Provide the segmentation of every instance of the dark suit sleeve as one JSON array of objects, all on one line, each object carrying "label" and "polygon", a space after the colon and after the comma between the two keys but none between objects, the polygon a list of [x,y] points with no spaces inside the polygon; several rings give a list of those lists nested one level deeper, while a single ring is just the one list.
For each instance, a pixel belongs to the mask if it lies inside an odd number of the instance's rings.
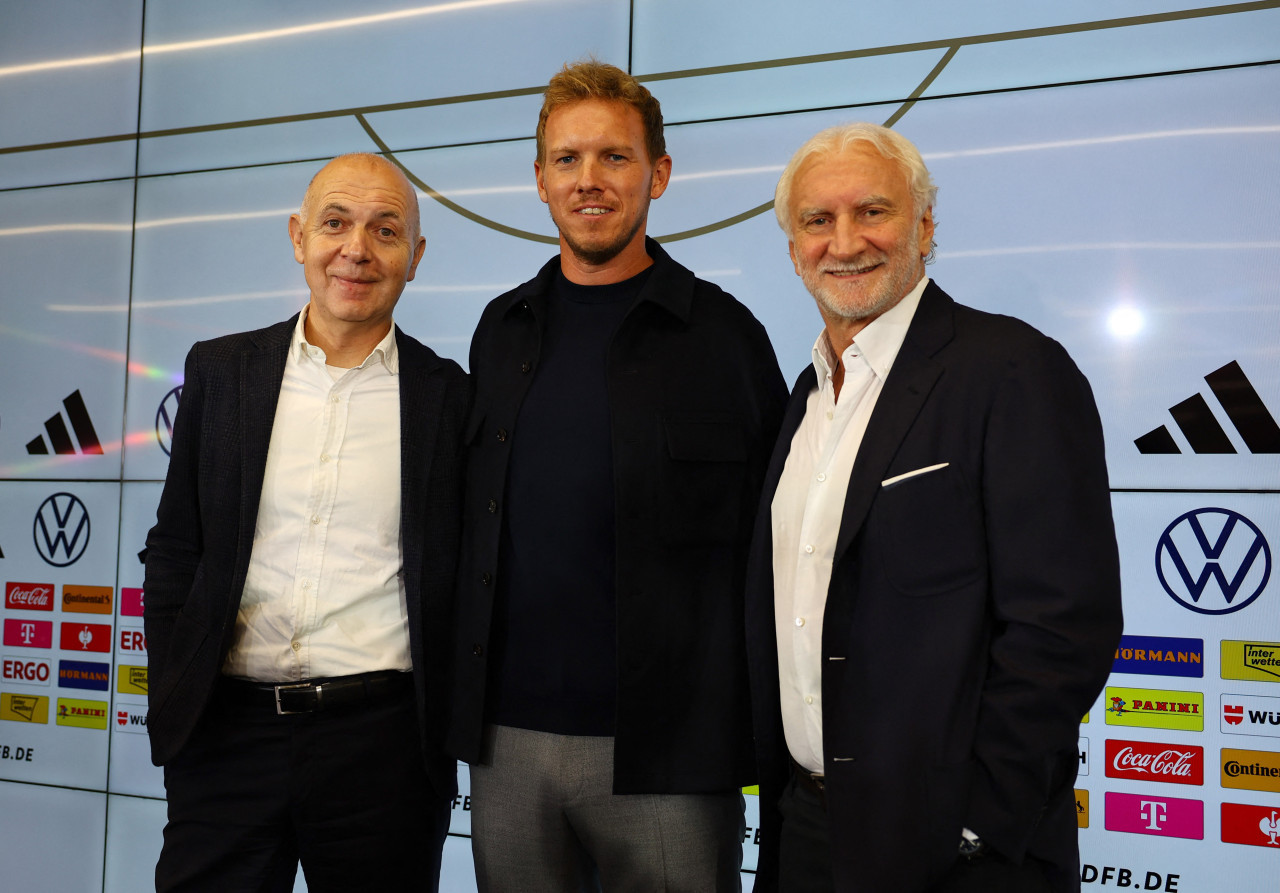
[{"label": "dark suit sleeve", "polygon": [[981,699],[974,749],[976,771],[966,825],[1011,858],[1020,860],[1050,804],[1059,803],[1075,778],[1078,725],[1105,681],[1122,625],[1118,560],[1100,421],[1088,383],[1057,342],[1041,337],[1011,357],[996,390],[986,428],[982,478],[993,622],[989,665]]}]

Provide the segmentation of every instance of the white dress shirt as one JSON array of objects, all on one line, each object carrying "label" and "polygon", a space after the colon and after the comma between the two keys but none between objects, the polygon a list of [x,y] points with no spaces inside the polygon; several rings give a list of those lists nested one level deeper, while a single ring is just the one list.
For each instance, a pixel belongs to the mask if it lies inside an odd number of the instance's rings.
[{"label": "white dress shirt", "polygon": [[304,308],[292,338],[275,415],[248,572],[236,622],[236,632],[222,672],[230,676],[267,682],[287,682],[389,669],[411,670],[400,536],[400,409],[397,347],[393,327],[359,367],[344,369],[327,366],[324,351],[306,342]]},{"label": "white dress shirt", "polygon": [[794,436],[771,506],[776,625],[783,727],[789,750],[796,762],[811,772],[823,773],[821,673],[823,617],[846,494],[854,462],[871,415],[929,279],[924,277],[899,303],[864,327],[840,356],[845,372],[838,403],[832,377],[837,362],[824,330],[817,338],[812,354],[818,385],[808,395],[804,416]]}]

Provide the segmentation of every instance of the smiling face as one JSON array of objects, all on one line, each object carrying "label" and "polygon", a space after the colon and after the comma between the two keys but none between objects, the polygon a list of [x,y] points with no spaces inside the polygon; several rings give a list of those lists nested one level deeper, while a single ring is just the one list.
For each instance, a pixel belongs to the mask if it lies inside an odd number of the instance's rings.
[{"label": "smiling face", "polygon": [[392,312],[407,282],[413,279],[426,242],[418,233],[418,207],[413,189],[401,172],[388,162],[366,156],[348,156],[332,160],[312,181],[301,213],[291,216],[289,227],[296,260],[304,266],[304,276],[311,292],[306,335],[322,346],[326,336],[340,340],[379,340],[390,327]]},{"label": "smiling face", "polygon": [[898,163],[881,155],[870,143],[856,142],[840,153],[811,156],[797,172],[791,191],[789,212],[793,235],[789,248],[796,271],[816,300],[828,328],[840,328],[852,335],[904,298],[924,275],[924,257],[930,249],[934,227],[930,209],[920,213],[914,207],[906,175]]},{"label": "smiling face", "polygon": [[560,233],[562,268],[571,281],[596,284],[622,281],[650,265],[643,243],[649,203],[663,194],[670,175],[671,159],[665,155],[651,162],[645,148],[645,135],[640,113],[625,103],[597,100],[585,100],[556,108],[547,118],[545,132],[546,156],[535,164],[538,191]]}]

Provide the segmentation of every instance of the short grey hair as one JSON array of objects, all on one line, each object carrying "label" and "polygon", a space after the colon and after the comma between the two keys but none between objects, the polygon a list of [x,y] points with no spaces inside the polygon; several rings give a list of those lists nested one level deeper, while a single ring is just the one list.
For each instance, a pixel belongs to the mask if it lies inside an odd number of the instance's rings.
[{"label": "short grey hair", "polygon": [[[795,152],[782,173],[775,192],[774,210],[779,224],[790,240],[794,236],[790,216],[790,200],[794,179],[801,166],[811,157],[841,154],[857,142],[869,143],[884,157],[898,163],[906,176],[916,215],[921,216],[933,207],[936,199],[937,188],[918,150],[912,142],[892,129],[868,122],[852,122],[824,129],[809,139]],[[934,250],[931,244],[929,260]]]}]

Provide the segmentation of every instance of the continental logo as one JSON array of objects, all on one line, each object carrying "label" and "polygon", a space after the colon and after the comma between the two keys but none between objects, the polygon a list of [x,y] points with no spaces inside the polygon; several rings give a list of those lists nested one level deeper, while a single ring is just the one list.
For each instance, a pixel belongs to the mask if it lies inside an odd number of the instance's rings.
[{"label": "continental logo", "polygon": [[119,665],[117,669],[117,692],[124,694],[137,694],[144,695],[148,694],[148,685],[147,666],[137,666]]},{"label": "continental logo", "polygon": [[62,590],[62,612],[75,613],[109,614],[113,612],[114,587],[64,584]]},{"label": "continental logo", "polygon": [[0,720],[6,720],[31,723],[48,724],[49,697],[43,696],[25,695],[5,692],[0,694]]},{"label": "continental logo", "polygon": [[1221,752],[1221,785],[1225,788],[1231,788],[1275,792],[1280,793],[1280,753],[1272,751],[1263,751],[1223,748]]},{"label": "continental logo", "polygon": [[1203,731],[1204,696],[1201,692],[1125,688],[1108,686],[1105,693],[1106,707],[1106,725],[1168,729],[1186,731]]},{"label": "continental logo", "polygon": [[1075,791],[1075,803],[1078,828],[1089,828],[1089,791],[1086,789],[1077,789]]},{"label": "continental logo", "polygon": [[1280,682],[1280,643],[1236,640],[1222,640],[1221,645],[1221,678],[1226,679],[1271,682]]},{"label": "continental logo", "polygon": [[1119,673],[1187,677],[1203,677],[1203,639],[1146,636],[1123,636],[1116,650],[1113,665],[1113,672]]},{"label": "continental logo", "polygon": [[57,725],[106,730],[108,722],[108,707],[107,702],[59,698],[57,704]]}]

